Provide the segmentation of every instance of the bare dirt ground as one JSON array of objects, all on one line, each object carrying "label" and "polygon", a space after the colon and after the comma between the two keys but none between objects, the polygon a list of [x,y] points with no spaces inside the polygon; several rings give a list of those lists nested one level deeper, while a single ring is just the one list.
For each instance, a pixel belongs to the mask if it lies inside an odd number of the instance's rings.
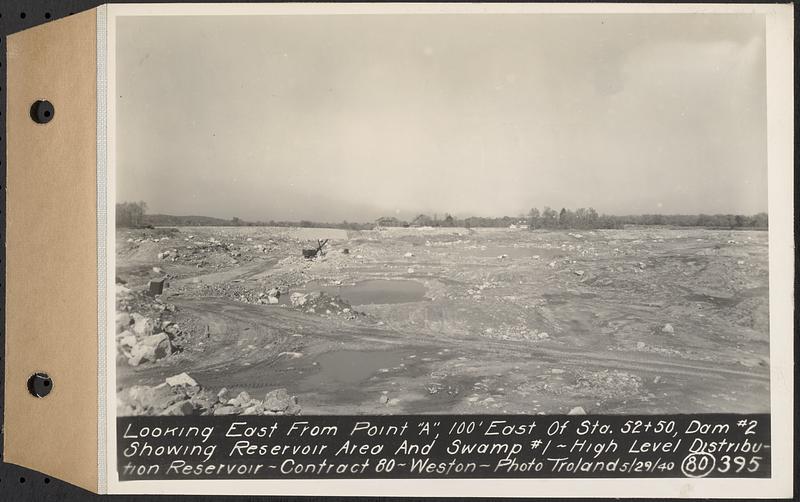
[{"label": "bare dirt ground", "polygon": [[[119,307],[152,318],[156,334],[166,325],[172,349],[167,356],[132,366],[124,353],[117,359],[119,392],[136,385],[154,385],[184,371],[205,388],[259,396],[280,387],[297,396],[303,414],[565,413],[580,405],[587,413],[769,412],[768,252],[766,232],[650,228],[598,231],[532,231],[513,229],[394,228],[365,231],[247,227],[197,227],[117,231],[117,276],[129,297]],[[301,257],[301,248],[315,247],[317,238],[330,238],[325,255],[309,261]],[[145,296],[148,280],[166,276],[169,285],[160,297]],[[316,290],[325,293],[301,305],[303,296]]]}]

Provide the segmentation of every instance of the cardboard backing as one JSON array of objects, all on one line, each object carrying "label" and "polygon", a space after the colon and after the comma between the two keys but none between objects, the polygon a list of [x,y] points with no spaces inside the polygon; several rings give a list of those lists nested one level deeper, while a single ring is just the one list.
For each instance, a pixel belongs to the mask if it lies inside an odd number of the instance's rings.
[{"label": "cardboard backing", "polygon": [[[92,10],[10,36],[7,45],[8,76],[7,139],[7,211],[6,268],[5,461],[41,471],[93,491],[98,491],[98,347],[97,316],[96,151],[96,10]],[[26,381],[35,372],[46,372],[53,380],[52,392],[42,399],[28,393]],[[54,117],[48,124],[38,124],[30,118],[31,105],[42,98],[55,105]]]}]

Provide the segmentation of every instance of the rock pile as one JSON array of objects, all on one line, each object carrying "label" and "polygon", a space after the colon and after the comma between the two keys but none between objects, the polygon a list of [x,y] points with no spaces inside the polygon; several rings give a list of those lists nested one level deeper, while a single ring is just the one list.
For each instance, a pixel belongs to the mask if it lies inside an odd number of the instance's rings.
[{"label": "rock pile", "polygon": [[124,286],[118,284],[116,292],[118,312],[115,317],[116,344],[118,357],[125,361],[132,366],[138,366],[145,362],[155,362],[168,356],[174,352],[176,347],[174,342],[182,333],[178,325],[174,322],[146,316],[138,312],[130,312],[134,303],[137,307],[156,312],[161,315],[175,311],[174,305],[165,304],[159,299],[154,299],[145,300],[143,295],[138,296]]},{"label": "rock pile", "polygon": [[117,416],[164,415],[297,415],[302,412],[296,396],[292,396],[283,388],[274,390],[266,394],[263,400],[254,399],[245,391],[240,392],[237,396],[230,398],[226,388],[215,394],[199,385],[188,373],[182,373],[168,378],[162,383],[156,386],[134,386],[119,392],[117,396]]},{"label": "rock pile", "polygon": [[290,301],[293,308],[308,313],[314,313],[332,315],[341,315],[348,319],[355,319],[358,314],[346,301],[339,297],[331,297],[320,291],[315,291],[307,293],[295,292],[290,297]]}]

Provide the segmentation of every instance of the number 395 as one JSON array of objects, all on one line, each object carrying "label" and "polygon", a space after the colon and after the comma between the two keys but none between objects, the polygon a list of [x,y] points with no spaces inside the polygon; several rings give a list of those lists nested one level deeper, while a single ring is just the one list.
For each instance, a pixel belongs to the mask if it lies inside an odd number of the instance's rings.
[{"label": "number 395", "polygon": [[750,474],[759,470],[762,457],[758,456],[753,456],[748,461],[746,457],[740,456],[731,457],[730,455],[723,455],[719,460],[718,472],[723,473],[731,471],[738,473],[746,469]]}]

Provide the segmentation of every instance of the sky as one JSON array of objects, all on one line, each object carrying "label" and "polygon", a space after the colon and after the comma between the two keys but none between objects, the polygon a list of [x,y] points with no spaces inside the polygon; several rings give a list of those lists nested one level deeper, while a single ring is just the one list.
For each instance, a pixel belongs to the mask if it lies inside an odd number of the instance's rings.
[{"label": "sky", "polygon": [[120,17],[117,22],[117,200],[145,200],[151,213],[211,216],[249,220],[371,221],[383,215],[409,219],[420,213],[461,216],[515,216],[535,207],[591,207],[604,214],[758,213],[767,209],[765,26],[762,15],[706,14],[474,14],[448,15],[226,16]]}]

